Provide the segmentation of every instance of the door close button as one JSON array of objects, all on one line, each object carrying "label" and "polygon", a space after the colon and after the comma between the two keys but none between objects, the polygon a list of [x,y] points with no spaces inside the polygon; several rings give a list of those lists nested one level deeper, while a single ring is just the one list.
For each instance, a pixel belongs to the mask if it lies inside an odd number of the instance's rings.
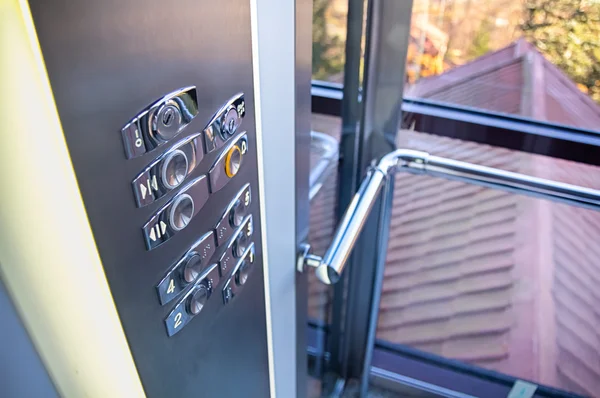
[{"label": "door close button", "polygon": [[181,189],[180,193],[172,199],[164,206],[142,227],[147,249],[151,250],[155,248],[168,240],[178,232],[187,226],[207,201],[209,196],[207,176],[201,176],[192,181]]},{"label": "door close button", "polygon": [[185,194],[180,194],[175,198],[174,202],[171,206],[169,213],[169,224],[173,230],[177,231],[181,230],[187,226],[191,219],[194,214],[194,201],[189,195]]}]

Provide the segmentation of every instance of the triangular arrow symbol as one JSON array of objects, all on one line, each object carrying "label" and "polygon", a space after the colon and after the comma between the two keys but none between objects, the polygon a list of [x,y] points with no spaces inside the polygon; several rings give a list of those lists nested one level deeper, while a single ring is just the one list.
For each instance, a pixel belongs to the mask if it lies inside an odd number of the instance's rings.
[{"label": "triangular arrow symbol", "polygon": [[156,175],[153,175],[152,178],[152,187],[155,189],[153,190],[158,190],[158,187]]},{"label": "triangular arrow symbol", "polygon": [[146,199],[145,198],[147,192],[147,189],[144,184],[140,184],[140,189],[142,197],[142,199]]},{"label": "triangular arrow symbol", "polygon": [[160,225],[162,233],[162,234],[166,234],[165,233],[167,227],[166,223],[165,223],[162,221],[160,221]]},{"label": "triangular arrow symbol", "polygon": [[156,237],[155,235],[154,228],[152,228],[149,234],[149,236],[152,241],[156,241]]}]

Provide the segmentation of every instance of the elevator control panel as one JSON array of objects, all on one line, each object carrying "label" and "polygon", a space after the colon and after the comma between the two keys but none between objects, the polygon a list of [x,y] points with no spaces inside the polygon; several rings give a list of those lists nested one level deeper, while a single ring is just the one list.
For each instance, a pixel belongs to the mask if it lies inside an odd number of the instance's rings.
[{"label": "elevator control panel", "polygon": [[[131,182],[135,207],[148,214],[148,220],[141,227],[145,249],[149,251],[160,250],[160,246],[172,240],[198,217],[205,219],[217,215],[213,224],[202,230],[193,243],[175,242],[181,249],[181,254],[165,264],[164,273],[155,286],[159,305],[171,308],[163,320],[168,337],[175,335],[201,313],[222,280],[219,297],[223,305],[229,303],[246,283],[255,260],[254,228],[252,210],[252,183],[237,177],[245,167],[244,159],[250,148],[248,132],[240,129],[247,110],[243,93],[235,94],[216,111],[201,131],[192,130],[186,135],[187,127],[199,113],[196,87],[189,86],[165,95],[130,120],[121,130],[126,157],[130,159],[156,152]],[[235,190],[220,194],[231,183]],[[205,211],[205,206],[214,198],[215,205]],[[163,144],[166,149],[158,151]]]},{"label": "elevator control panel", "polygon": [[[57,1],[28,1],[38,34],[39,43],[61,126],[104,276],[98,283],[107,282],[117,315],[137,372],[147,397],[242,396],[250,391],[255,396],[270,396],[268,348],[262,235],[261,198],[257,128],[256,67],[252,49],[251,3],[247,2],[214,3],[209,1],[179,0],[175,11],[160,0],[69,1],[69,7],[57,7]],[[261,371],[249,376],[245,366],[231,366],[224,358],[251,364]],[[223,29],[223,23],[236,29]]]}]

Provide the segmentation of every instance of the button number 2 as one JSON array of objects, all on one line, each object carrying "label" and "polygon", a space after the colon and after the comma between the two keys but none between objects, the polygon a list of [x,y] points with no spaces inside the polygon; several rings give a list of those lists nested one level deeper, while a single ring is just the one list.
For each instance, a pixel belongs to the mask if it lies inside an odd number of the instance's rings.
[{"label": "button number 2", "polygon": [[177,329],[182,323],[182,313],[180,312],[176,314],[174,318],[174,329]]}]

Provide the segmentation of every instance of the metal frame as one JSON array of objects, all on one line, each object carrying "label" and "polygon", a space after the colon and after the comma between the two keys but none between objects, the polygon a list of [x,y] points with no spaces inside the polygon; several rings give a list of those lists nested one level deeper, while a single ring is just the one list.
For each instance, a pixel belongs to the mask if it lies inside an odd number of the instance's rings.
[{"label": "metal frame", "polygon": [[[265,293],[268,310],[267,314],[268,338],[271,342],[270,351],[271,396],[306,396],[308,363],[306,354],[307,338],[306,328],[307,318],[307,276],[295,272],[293,267],[277,266],[295,261],[297,244],[307,237],[309,175],[310,121],[311,36],[312,2],[308,0],[298,0],[294,2],[283,2],[276,0],[253,0],[253,61],[254,65],[257,111],[257,128],[261,201],[261,213],[263,217],[263,250],[267,255],[264,262],[265,270]],[[281,42],[294,43],[294,51],[281,53]],[[271,40],[276,35],[280,40]]]},{"label": "metal frame", "polygon": [[[508,396],[518,378],[512,376],[418,350],[404,345],[397,344],[382,340],[376,340],[371,371],[371,381],[393,391],[398,388],[402,389],[407,382],[411,385],[417,387],[417,384],[424,384],[426,388],[433,386],[437,391],[450,390],[454,393],[463,395],[468,394],[479,396],[485,391],[486,396]],[[538,385],[534,397],[555,398],[578,398],[578,395],[542,385]],[[381,380],[383,375],[387,380]],[[411,380],[417,382],[411,384]]]},{"label": "metal frame", "polygon": [[[373,160],[394,149],[394,139],[400,123],[405,61],[409,35],[412,1],[400,2],[392,0],[372,0],[368,2],[364,77],[362,90],[356,84],[360,79],[347,76],[354,71],[345,69],[345,81],[352,80],[356,85],[352,87],[344,86],[341,106],[343,133],[340,148],[340,189],[338,199],[338,207],[340,212],[347,207],[363,174]],[[382,202],[378,201],[374,205],[378,214],[366,221],[364,235],[359,239],[349,264],[349,269],[340,284],[335,287],[331,332],[329,338],[332,357],[331,369],[343,379],[361,379],[361,395],[365,394],[368,381],[368,368],[364,368],[373,346],[374,336],[370,334],[368,326],[373,313],[379,292],[386,252],[382,249],[390,224],[378,216],[387,214]],[[359,51],[361,47],[360,36],[350,33],[351,28],[357,30],[359,25],[355,20],[353,25],[348,25],[347,47]],[[359,7],[350,0],[349,7]],[[372,263],[372,267],[359,266]],[[394,36],[393,42],[385,39]],[[358,1],[362,8],[365,3]]]},{"label": "metal frame", "polygon": [[[404,98],[402,105],[403,116],[402,127],[421,132],[485,144],[515,150],[600,166],[600,132],[563,125],[559,125],[522,117],[416,98]],[[312,82],[312,113],[340,116],[342,91],[339,85],[316,81]]]}]

